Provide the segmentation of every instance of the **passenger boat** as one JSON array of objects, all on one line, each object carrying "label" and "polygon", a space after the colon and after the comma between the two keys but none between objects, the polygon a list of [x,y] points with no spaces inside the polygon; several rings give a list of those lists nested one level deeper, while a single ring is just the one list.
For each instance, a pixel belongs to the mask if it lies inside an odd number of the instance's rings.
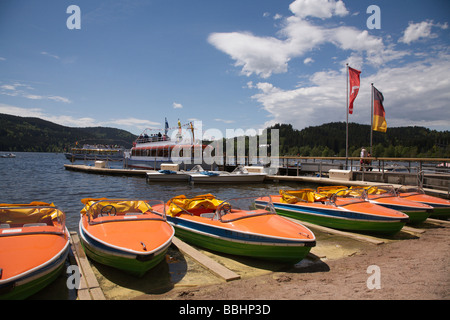
[{"label": "passenger boat", "polygon": [[437,197],[426,195],[423,189],[419,187],[415,186],[402,186],[396,190],[399,197],[412,201],[422,203],[433,207],[433,211],[429,217],[436,218],[450,218],[450,200],[448,200]]},{"label": "passenger boat", "polygon": [[[189,176],[190,181],[194,183],[230,183],[234,184],[237,183],[259,183],[263,182],[267,174],[261,170],[259,172],[251,171],[251,167],[245,167],[239,164],[232,172],[222,171],[209,171],[203,170],[200,166],[200,169],[194,170],[186,172]],[[261,166],[256,168],[262,168]]]},{"label": "passenger boat", "polygon": [[124,147],[120,146],[98,145],[90,145],[86,144],[80,148],[76,147],[71,149],[71,152],[65,153],[65,157],[72,162],[76,160],[105,160],[116,161],[123,160],[124,156]]},{"label": "passenger boat", "polygon": [[65,213],[52,204],[41,202],[33,202],[29,204],[0,204],[0,299],[24,299],[38,292],[51,283],[59,276],[64,266],[69,250],[69,242],[70,236],[65,224]]},{"label": "passenger boat", "polygon": [[[433,211],[433,207],[428,205],[412,201],[398,197],[394,187],[391,185],[376,185],[378,186],[356,187],[351,187],[351,190],[362,189],[366,190],[368,200],[372,203],[402,212],[408,215],[409,219],[408,223],[415,224],[425,221]],[[321,193],[332,192],[337,189],[343,189],[348,187],[341,187],[333,186],[331,187],[320,187],[316,190]]]},{"label": "passenger boat", "polygon": [[305,257],[316,243],[316,237],[308,228],[279,216],[275,212],[271,203],[260,209],[249,209],[248,205],[253,203],[254,198],[238,198],[222,201],[209,194],[188,198],[182,194],[167,201],[168,211],[168,220],[175,228],[177,237],[187,242],[200,247],[219,252],[236,255],[276,261],[287,263],[296,263]]},{"label": "passenger boat", "polygon": [[161,169],[161,164],[170,163],[179,164],[181,169],[188,170],[197,164],[205,166],[206,164],[203,159],[203,151],[207,148],[212,147],[195,142],[193,133],[194,129],[192,123],[185,125],[189,125],[192,132],[191,136],[182,130],[181,124],[179,124],[178,131],[174,131],[174,140],[168,135],[169,129],[166,119],[166,127],[162,135],[159,129],[157,134],[152,133],[155,129],[145,129],[135,141],[131,150],[125,153],[125,166],[129,168],[152,170],[157,170]]},{"label": "passenger boat", "polygon": [[[311,189],[303,189],[299,190],[280,190],[278,195],[271,196],[276,210],[278,214],[314,224],[337,229],[351,231],[372,233],[393,234],[401,230],[408,220],[408,216],[400,212],[373,204],[368,201],[364,190],[339,190],[329,196],[318,193]],[[268,197],[256,199],[256,205],[265,205],[268,201]]]},{"label": "passenger boat", "polygon": [[[81,217],[79,225],[79,232],[82,245],[87,255],[92,259],[102,264],[110,266],[140,277],[163,260],[174,235],[174,228],[167,223],[163,202],[156,200],[147,200],[91,199],[81,199],[85,206],[81,211]],[[153,210],[152,205],[161,205],[158,212]]]}]

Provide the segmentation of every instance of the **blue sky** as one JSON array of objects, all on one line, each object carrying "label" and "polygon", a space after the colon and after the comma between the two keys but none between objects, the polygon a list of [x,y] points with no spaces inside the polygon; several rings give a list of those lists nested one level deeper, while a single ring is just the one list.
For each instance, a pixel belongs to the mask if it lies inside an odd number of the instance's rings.
[{"label": "blue sky", "polygon": [[[413,1],[315,0],[121,0],[77,0],[65,1],[1,0],[0,5],[0,113],[38,117],[71,127],[101,126],[117,127],[138,134],[147,127],[162,128],[166,116],[171,126],[176,126],[178,118],[184,123],[195,120],[202,120],[203,130],[216,128],[224,133],[226,129],[261,129],[275,123],[289,123],[298,129],[346,119],[345,107],[346,63],[362,71],[360,92],[354,103],[354,113],[348,117],[350,122],[370,124],[370,86],[372,82],[383,93],[388,127],[418,125],[439,130],[450,130],[450,31],[449,26],[450,4],[448,0]],[[69,5],[77,5],[81,11],[81,29],[68,30],[66,23],[71,14],[65,13]],[[381,29],[369,29],[366,22],[372,14],[366,12],[370,4],[380,7]]]}]

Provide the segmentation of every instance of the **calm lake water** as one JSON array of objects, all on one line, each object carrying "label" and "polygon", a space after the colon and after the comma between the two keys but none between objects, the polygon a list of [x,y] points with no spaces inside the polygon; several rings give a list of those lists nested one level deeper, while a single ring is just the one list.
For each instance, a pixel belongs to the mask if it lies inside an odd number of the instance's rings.
[{"label": "calm lake water", "polygon": [[[66,225],[70,231],[77,231],[80,210],[83,206],[80,200],[84,198],[107,197],[111,198],[158,199],[166,201],[172,197],[182,194],[188,196],[211,193],[220,199],[247,196],[261,196],[271,194],[278,194],[279,189],[287,188],[291,189],[296,188],[315,187],[317,186],[295,183],[269,183],[238,185],[192,185],[182,182],[155,183],[147,184],[145,177],[113,176],[70,171],[64,168],[64,164],[70,163],[63,154],[45,153],[23,153],[17,152],[15,158],[0,158],[0,174],[2,181],[0,188],[0,203],[28,203],[35,201],[52,202],[66,213]],[[121,167],[121,162],[113,164]],[[82,160],[76,163],[83,164]]]}]

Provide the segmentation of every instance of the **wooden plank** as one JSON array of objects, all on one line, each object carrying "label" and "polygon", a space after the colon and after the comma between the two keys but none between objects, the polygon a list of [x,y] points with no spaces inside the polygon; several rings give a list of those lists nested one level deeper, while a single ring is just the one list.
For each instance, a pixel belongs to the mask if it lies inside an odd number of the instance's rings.
[{"label": "wooden plank", "polygon": [[443,225],[450,226],[450,221],[446,220],[435,219],[431,218],[426,218],[428,219],[424,222],[429,222],[431,223]]},{"label": "wooden plank", "polygon": [[227,281],[230,281],[240,279],[240,275],[239,275],[232,271],[210,258],[200,252],[191,246],[187,244],[175,236],[171,242],[176,245],[180,251],[188,255],[215,274],[220,277]]},{"label": "wooden plank", "polygon": [[75,233],[71,235],[75,250],[75,253],[78,259],[78,265],[83,276],[82,277],[86,282],[86,287],[91,294],[94,300],[104,300],[106,299],[101,289],[97,279],[91,267],[87,257],[82,249],[78,234]]},{"label": "wooden plank", "polygon": [[352,238],[359,241],[368,242],[373,244],[378,245],[385,243],[385,241],[377,239],[372,237],[354,233],[338,230],[310,223],[287,217],[283,217],[285,218],[296,223],[301,224],[309,228],[316,229],[325,232]]},{"label": "wooden plank", "polygon": [[425,232],[427,230],[415,228],[414,227],[404,226],[402,229],[402,231],[410,232],[412,233],[416,233],[420,234]]}]

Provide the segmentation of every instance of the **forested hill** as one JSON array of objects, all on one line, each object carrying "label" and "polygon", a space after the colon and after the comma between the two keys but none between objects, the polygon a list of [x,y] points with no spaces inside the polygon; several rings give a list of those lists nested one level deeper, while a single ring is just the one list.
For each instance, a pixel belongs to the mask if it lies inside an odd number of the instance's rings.
[{"label": "forested hill", "polygon": [[[414,127],[406,127],[388,128],[386,133],[373,131],[373,156],[378,157],[439,157],[450,158],[450,131],[438,131],[416,126]],[[280,155],[321,156],[345,156],[346,136],[346,126],[345,122],[335,122],[313,127],[308,127],[302,130],[296,130],[291,125],[281,124],[277,124],[271,128],[279,129],[280,145]],[[370,125],[364,125],[353,123],[349,123],[349,156],[358,156],[362,146],[368,148],[370,144]]]},{"label": "forested hill", "polygon": [[[114,128],[100,127],[76,128],[63,126],[37,118],[27,118],[9,115],[0,113],[0,151],[16,152],[20,151],[37,152],[64,152],[74,146],[77,141],[79,145],[88,144],[115,144],[130,148],[136,136],[124,130]],[[450,131],[436,131],[421,127],[400,127],[398,128],[388,128],[386,133],[373,132],[373,155],[377,157],[437,157],[450,158]],[[287,124],[277,124],[271,128],[279,129],[280,145],[280,155],[321,156],[345,156],[346,132],[346,126],[344,122],[335,122],[298,130]],[[349,123],[349,156],[359,156],[359,152],[362,146],[369,147],[370,139],[370,126],[353,123]]]},{"label": "forested hill", "polygon": [[88,144],[98,144],[121,145],[130,149],[136,136],[124,130],[114,128],[102,127],[73,128],[60,125],[37,118],[20,117],[4,114],[0,114],[0,151],[10,151],[15,152],[19,151],[36,152],[64,152],[74,146],[77,141],[79,145]]}]

